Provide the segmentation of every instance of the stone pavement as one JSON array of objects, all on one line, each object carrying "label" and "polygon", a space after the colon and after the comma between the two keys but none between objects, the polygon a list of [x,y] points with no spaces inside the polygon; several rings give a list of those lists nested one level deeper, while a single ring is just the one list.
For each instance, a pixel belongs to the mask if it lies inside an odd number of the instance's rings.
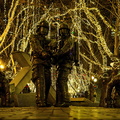
[{"label": "stone pavement", "polygon": [[111,108],[95,107],[91,107],[75,106],[72,106],[68,107],[39,107],[41,108],[33,107],[0,107],[0,120],[4,120],[8,119],[15,120],[13,119],[20,120],[27,120],[27,119],[31,120],[35,119],[34,120],[38,119],[39,120],[92,120],[90,119],[99,120],[111,120],[115,119],[119,120],[120,118],[120,108]]}]

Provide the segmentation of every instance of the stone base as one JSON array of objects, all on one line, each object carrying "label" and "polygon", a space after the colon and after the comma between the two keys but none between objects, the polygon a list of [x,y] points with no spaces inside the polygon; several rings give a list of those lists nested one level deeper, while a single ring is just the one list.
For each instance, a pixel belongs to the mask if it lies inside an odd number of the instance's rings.
[{"label": "stone base", "polygon": [[71,98],[70,101],[71,101],[71,105],[76,106],[98,106],[99,104],[100,103],[95,103],[84,97],[79,97],[81,98]]}]

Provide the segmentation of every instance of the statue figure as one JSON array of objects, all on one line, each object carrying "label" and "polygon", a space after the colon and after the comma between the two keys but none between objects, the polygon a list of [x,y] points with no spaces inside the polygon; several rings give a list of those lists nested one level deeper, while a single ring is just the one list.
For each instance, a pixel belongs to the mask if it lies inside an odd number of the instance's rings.
[{"label": "statue figure", "polygon": [[56,83],[56,102],[55,106],[62,107],[68,107],[70,102],[70,97],[68,91],[68,86],[67,84],[68,80],[68,76],[70,73],[72,68],[73,62],[73,50],[74,42],[72,38],[71,37],[70,30],[67,24],[61,24],[59,31],[59,35],[60,39],[59,42],[57,41],[55,42],[53,42],[52,47],[56,45],[54,44],[57,42],[58,42],[58,44],[56,44],[57,45],[57,49],[55,53],[53,53],[53,59],[54,63],[53,64],[57,65],[58,71],[58,77]]},{"label": "statue figure", "polygon": [[46,37],[48,34],[49,29],[48,24],[45,20],[41,22],[40,23],[37,27],[36,34],[32,35],[30,41],[31,46],[32,50],[31,58],[32,64],[32,80],[36,87],[36,103],[38,107],[43,107],[50,106],[47,102],[48,95],[51,83],[51,74],[50,70],[51,66],[51,55],[49,47],[49,43],[52,41],[46,38]]},{"label": "statue figure", "polygon": [[5,77],[5,76],[4,72],[0,71],[0,92],[1,102],[1,106],[4,107],[9,107],[10,105],[10,93],[9,86],[9,82]]},{"label": "statue figure", "polygon": [[102,76],[100,78],[101,83],[102,81],[101,92],[100,101],[99,106],[101,107],[105,107],[106,106],[106,102],[104,101],[106,101],[107,87],[107,86],[110,81],[112,77],[112,69],[107,69],[109,70],[104,71]]},{"label": "statue figure", "polygon": [[[108,83],[107,88],[107,95],[106,99],[107,107],[120,107],[120,67],[119,69],[120,66],[118,62],[114,63],[112,76],[114,76],[110,79],[112,80]],[[114,94],[113,92],[114,89]]]}]

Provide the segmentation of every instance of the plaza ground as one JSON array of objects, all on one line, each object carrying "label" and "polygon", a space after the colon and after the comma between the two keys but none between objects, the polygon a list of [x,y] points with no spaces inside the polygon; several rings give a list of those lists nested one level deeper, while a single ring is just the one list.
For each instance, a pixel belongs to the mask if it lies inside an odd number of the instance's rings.
[{"label": "plaza ground", "polygon": [[99,120],[112,120],[114,119],[119,120],[120,118],[120,113],[119,115],[120,108],[112,108],[94,107],[89,107],[79,106],[61,107],[53,107],[55,106],[49,107],[33,107],[33,106],[31,107],[0,107],[0,120],[4,120],[8,119],[15,120],[13,119],[20,120],[28,120],[26,119],[33,120],[37,120],[35,119],[42,120],[92,120],[90,119]]}]

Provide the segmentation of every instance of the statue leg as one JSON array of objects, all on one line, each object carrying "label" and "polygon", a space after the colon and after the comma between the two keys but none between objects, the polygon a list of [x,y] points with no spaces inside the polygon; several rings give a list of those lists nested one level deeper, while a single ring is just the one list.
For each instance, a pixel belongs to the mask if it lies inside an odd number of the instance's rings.
[{"label": "statue leg", "polygon": [[46,85],[45,90],[45,100],[46,106],[51,106],[48,102],[48,97],[51,84],[51,72],[49,67],[45,67],[44,71],[45,69],[45,87]]},{"label": "statue leg", "polygon": [[32,79],[36,87],[36,103],[38,107],[45,107],[46,106],[45,101],[45,81],[44,70],[44,66],[42,65],[37,65],[36,67],[34,66]]},{"label": "statue leg", "polygon": [[56,86],[56,102],[55,106],[57,107],[61,106],[62,102],[62,98],[59,86],[59,83],[57,79]]},{"label": "statue leg", "polygon": [[59,71],[57,82],[57,91],[56,89],[57,94],[56,92],[57,97],[56,98],[59,105],[60,102],[60,106],[63,107],[68,107],[70,103],[70,96],[69,95],[67,81],[68,83],[68,76],[71,70],[71,69],[64,66],[62,66]]}]

